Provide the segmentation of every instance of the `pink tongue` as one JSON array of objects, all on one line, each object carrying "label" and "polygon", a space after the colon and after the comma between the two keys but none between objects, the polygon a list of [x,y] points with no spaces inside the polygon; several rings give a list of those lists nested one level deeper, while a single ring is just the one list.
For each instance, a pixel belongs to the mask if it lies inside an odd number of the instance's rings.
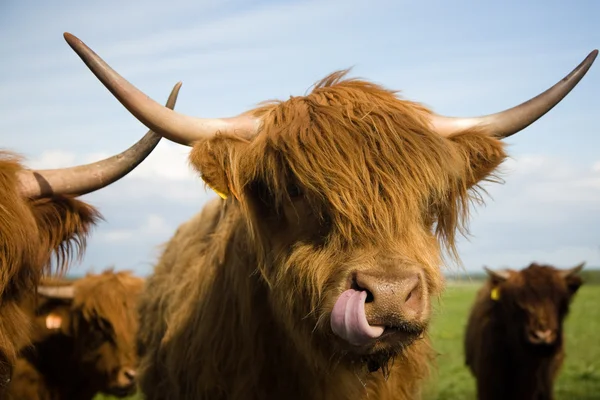
[{"label": "pink tongue", "polygon": [[380,326],[370,326],[366,318],[364,306],[367,295],[367,291],[358,291],[350,289],[341,294],[333,308],[331,315],[331,327],[334,333],[347,341],[351,344],[359,346],[367,344],[384,333],[384,327]]}]

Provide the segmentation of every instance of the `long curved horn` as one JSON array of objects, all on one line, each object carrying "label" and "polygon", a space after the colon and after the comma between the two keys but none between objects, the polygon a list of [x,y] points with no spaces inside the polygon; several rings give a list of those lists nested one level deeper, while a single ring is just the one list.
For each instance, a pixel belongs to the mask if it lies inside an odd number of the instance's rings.
[{"label": "long curved horn", "polygon": [[[30,198],[37,198],[55,194],[81,195],[95,191],[111,184],[125,176],[139,165],[153,150],[162,138],[162,136],[152,131],[148,131],[144,137],[122,153],[94,163],[67,168],[43,170],[24,170],[19,172],[22,196]],[[172,90],[166,105],[169,109],[174,108],[182,83],[178,82]]]},{"label": "long curved horn", "polygon": [[74,296],[74,288],[72,285],[64,286],[43,286],[41,285],[37,287],[37,293],[43,296],[51,298],[66,299],[72,299]]},{"label": "long curved horn", "polygon": [[593,50],[574,70],[549,89],[535,97],[515,107],[490,115],[469,118],[447,117],[439,115],[433,115],[431,121],[434,128],[439,134],[446,136],[476,126],[481,126],[487,129],[495,136],[501,139],[508,137],[522,130],[540,118],[560,102],[579,82],[585,75],[593,63],[598,54],[598,50]]},{"label": "long curved horn", "polygon": [[192,117],[178,113],[164,107],[148,97],[116,72],[82,41],[70,33],[64,33],[64,37],[67,42],[88,67],[125,108],[147,127],[168,139],[177,143],[190,146],[197,140],[212,137],[219,131],[226,131],[250,138],[258,129],[261,120],[244,115],[229,118],[215,119],[207,119]]}]

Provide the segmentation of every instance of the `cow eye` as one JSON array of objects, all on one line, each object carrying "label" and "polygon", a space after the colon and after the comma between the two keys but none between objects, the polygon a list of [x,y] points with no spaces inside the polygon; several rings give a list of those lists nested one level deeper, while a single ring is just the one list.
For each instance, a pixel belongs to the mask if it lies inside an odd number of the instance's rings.
[{"label": "cow eye", "polygon": [[303,193],[299,186],[293,183],[289,183],[286,189],[288,194],[290,197],[291,198],[296,198],[302,196]]},{"label": "cow eye", "polygon": [[104,332],[101,331],[96,329],[91,329],[88,334],[87,341],[88,346],[93,349],[94,349],[101,346],[105,340],[105,336]]}]

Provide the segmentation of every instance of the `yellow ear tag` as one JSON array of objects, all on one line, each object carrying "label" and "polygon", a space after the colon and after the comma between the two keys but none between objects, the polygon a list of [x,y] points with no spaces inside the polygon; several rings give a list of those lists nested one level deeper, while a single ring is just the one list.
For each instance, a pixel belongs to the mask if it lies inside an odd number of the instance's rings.
[{"label": "yellow ear tag", "polygon": [[494,287],[491,291],[490,298],[494,301],[498,301],[500,298],[500,291],[498,287]]},{"label": "yellow ear tag", "polygon": [[228,196],[225,194],[217,190],[213,187],[202,177],[202,178],[208,187],[212,190],[223,199],[227,199]]},{"label": "yellow ear tag", "polygon": [[227,195],[226,195],[215,189],[211,187],[212,190],[223,199],[227,199]]}]

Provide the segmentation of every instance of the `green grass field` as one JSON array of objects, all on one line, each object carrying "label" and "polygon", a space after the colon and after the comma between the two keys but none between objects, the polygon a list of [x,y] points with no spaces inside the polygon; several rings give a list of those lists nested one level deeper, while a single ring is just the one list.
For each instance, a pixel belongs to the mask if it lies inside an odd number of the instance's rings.
[{"label": "green grass field", "polygon": [[[437,371],[429,383],[423,400],[463,400],[474,399],[474,380],[464,365],[463,356],[462,340],[468,314],[476,292],[482,283],[450,283],[440,303],[436,308],[436,314],[431,333],[435,349],[439,353]],[[600,285],[588,283],[581,288],[576,297],[566,322],[566,347],[567,357],[555,387],[556,400],[585,400],[600,399]],[[97,396],[95,400],[108,400],[113,398]],[[134,397],[129,400],[139,399]]]},{"label": "green grass field", "polygon": [[[569,315],[565,323],[566,347],[567,356],[555,386],[556,400],[591,400],[600,398],[600,324],[600,284],[583,285],[575,298]],[[437,372],[427,390],[424,400],[475,399],[474,380],[464,365],[462,342],[468,314],[476,292],[481,284],[477,283],[469,284],[461,284],[449,285],[441,302],[436,311],[436,319],[431,331],[434,347],[439,354]]]}]

